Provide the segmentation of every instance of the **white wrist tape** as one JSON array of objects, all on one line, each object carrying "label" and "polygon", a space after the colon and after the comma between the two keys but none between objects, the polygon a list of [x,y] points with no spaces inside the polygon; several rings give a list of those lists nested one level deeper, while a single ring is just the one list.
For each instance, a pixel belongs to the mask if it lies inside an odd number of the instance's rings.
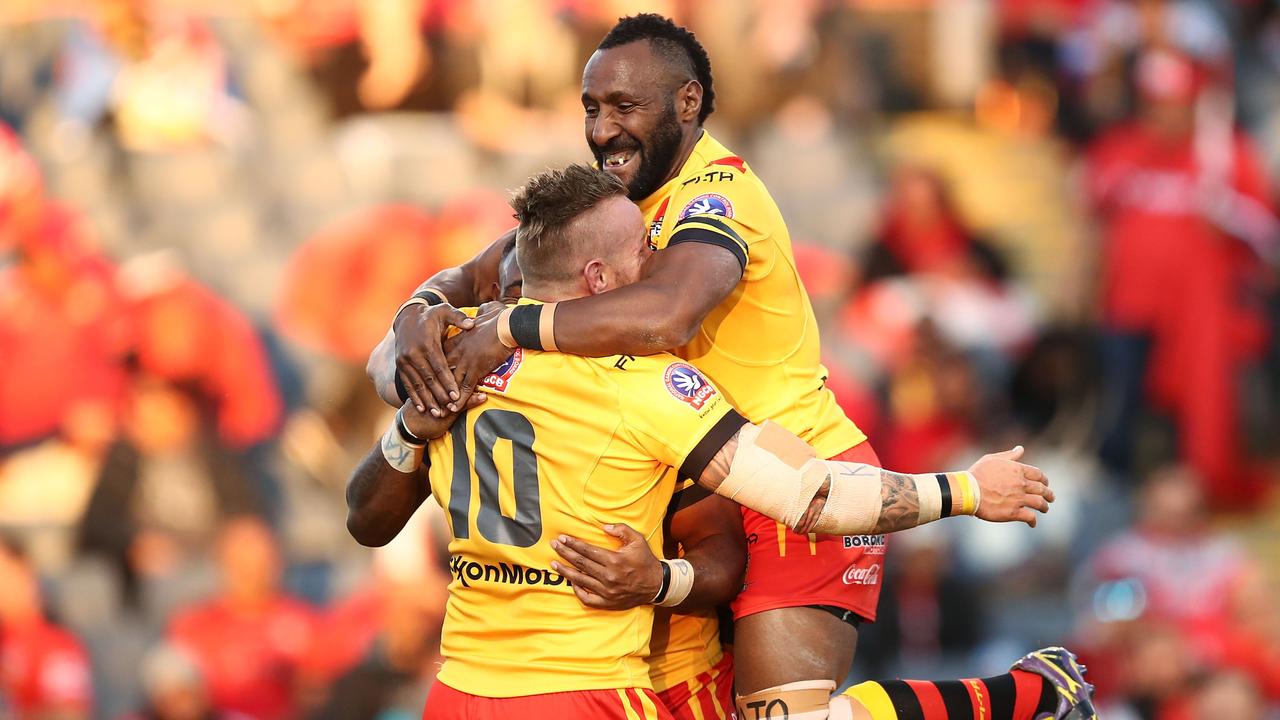
[{"label": "white wrist tape", "polygon": [[398,422],[394,419],[381,439],[380,445],[382,453],[388,464],[399,472],[408,473],[414,472],[421,466],[425,445],[409,442],[401,433],[398,428]]},{"label": "white wrist tape", "polygon": [[794,528],[827,478],[827,468],[817,461],[815,451],[800,438],[770,420],[760,425],[743,425],[737,436],[738,444],[727,475],[714,492]]},{"label": "white wrist tape", "polygon": [[675,607],[687,598],[693,588],[695,575],[694,568],[687,560],[681,559],[668,560],[664,559],[659,561],[669,568],[670,581],[665,596],[655,604],[664,607]]}]

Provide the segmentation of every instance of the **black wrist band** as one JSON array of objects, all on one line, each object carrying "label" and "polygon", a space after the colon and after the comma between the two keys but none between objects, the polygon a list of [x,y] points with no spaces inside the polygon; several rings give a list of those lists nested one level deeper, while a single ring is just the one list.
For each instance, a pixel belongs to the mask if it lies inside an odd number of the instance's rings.
[{"label": "black wrist band", "polygon": [[446,301],[440,296],[443,294],[438,291],[428,289],[424,289],[414,294],[412,297],[424,299],[428,306],[432,306],[445,303]]},{"label": "black wrist band", "polygon": [[396,394],[402,405],[406,401],[410,398],[407,388],[403,384],[401,376],[399,372],[394,372],[394,386]]},{"label": "black wrist band", "polygon": [[658,604],[665,600],[667,594],[670,588],[671,572],[668,563],[659,560],[662,573],[662,578],[660,587],[651,604]]},{"label": "black wrist band", "polygon": [[543,307],[542,305],[520,305],[513,308],[509,318],[509,325],[512,338],[520,347],[533,350],[543,350],[540,331],[540,317]]},{"label": "black wrist band", "polygon": [[939,483],[941,496],[941,512],[940,517],[946,518],[952,516],[952,496],[949,481],[946,474],[936,474],[935,477]]},{"label": "black wrist band", "polygon": [[403,407],[395,413],[395,422],[397,431],[406,442],[417,445],[426,445],[428,440],[420,438],[409,431],[403,419]]}]

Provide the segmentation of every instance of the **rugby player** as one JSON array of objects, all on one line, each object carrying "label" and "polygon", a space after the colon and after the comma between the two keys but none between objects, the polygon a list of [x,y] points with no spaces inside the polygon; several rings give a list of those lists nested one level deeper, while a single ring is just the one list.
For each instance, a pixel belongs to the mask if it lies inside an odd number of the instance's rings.
[{"label": "rugby player", "polygon": [[[644,277],[618,292],[560,303],[517,308],[513,314],[488,313],[452,342],[446,354],[440,340],[446,326],[472,324],[447,304],[473,305],[493,282],[500,254],[498,243],[461,267],[444,271],[424,283],[415,304],[401,308],[393,331],[370,359],[370,373],[377,384],[399,381],[417,408],[440,416],[462,405],[478,379],[499,364],[514,346],[557,350],[586,356],[634,356],[675,349],[711,374],[738,407],[755,422],[770,419],[811,443],[822,457],[875,463],[864,435],[842,413],[824,384],[816,321],[795,269],[787,228],[762,183],[742,159],[728,151],[701,128],[715,103],[709,61],[694,36],[658,15],[625,18],[606,37],[583,71],[587,140],[599,166],[626,183],[629,195],[643,209],[657,253],[645,269]],[[750,545],[747,581],[735,604],[738,691],[750,695],[805,681],[839,682],[847,674],[855,645],[857,623],[874,618],[884,546],[877,540],[797,533],[752,510],[742,510]],[[847,584],[844,577],[862,578],[863,582]]]},{"label": "rugby player", "polygon": [[[388,542],[430,492],[449,514],[454,577],[441,645],[445,661],[423,714],[432,719],[521,717],[671,718],[653,691],[644,659],[652,632],[652,604],[610,612],[583,606],[553,564],[552,538],[561,543],[569,534],[605,543],[608,522],[639,528],[648,554],[660,549],[662,520],[679,474],[720,495],[747,503],[801,532],[850,533],[892,532],[953,515],[972,514],[994,521],[1021,521],[1032,508],[1044,511],[1053,494],[1032,469],[1005,456],[986,456],[966,472],[908,477],[856,462],[822,461],[812,447],[775,423],[751,424],[699,370],[669,354],[596,358],[518,348],[484,381],[485,409],[437,419],[406,402],[381,441],[357,468],[348,486],[348,529],[364,544]],[[517,308],[598,295],[637,281],[650,250],[644,218],[614,177],[582,165],[536,176],[512,201],[521,222],[516,251],[526,294]],[[651,603],[673,607],[689,597],[696,582],[690,562],[665,560]],[[474,411],[481,395],[465,401]]]}]

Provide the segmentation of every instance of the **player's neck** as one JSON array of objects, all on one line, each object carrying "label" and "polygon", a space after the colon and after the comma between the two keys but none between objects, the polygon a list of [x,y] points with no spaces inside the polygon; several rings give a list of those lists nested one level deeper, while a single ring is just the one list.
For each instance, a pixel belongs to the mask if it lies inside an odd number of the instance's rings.
[{"label": "player's neck", "polygon": [[674,161],[663,181],[659,185],[659,187],[665,186],[670,181],[678,176],[691,155],[694,149],[703,136],[705,130],[699,125],[690,136],[684,138]]},{"label": "player's neck", "polygon": [[583,297],[590,294],[580,287],[575,287],[567,285],[561,285],[554,283],[534,283],[526,278],[522,290],[523,297],[543,303],[559,302]]}]

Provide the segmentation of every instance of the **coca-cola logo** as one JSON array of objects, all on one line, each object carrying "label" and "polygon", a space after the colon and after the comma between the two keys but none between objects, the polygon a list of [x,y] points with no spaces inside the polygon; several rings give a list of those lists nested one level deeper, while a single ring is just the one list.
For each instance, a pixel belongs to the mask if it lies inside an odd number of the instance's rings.
[{"label": "coca-cola logo", "polygon": [[847,585],[875,585],[879,583],[880,565],[876,564],[868,567],[859,567],[856,565],[850,566],[845,572],[843,576],[843,582]]}]

